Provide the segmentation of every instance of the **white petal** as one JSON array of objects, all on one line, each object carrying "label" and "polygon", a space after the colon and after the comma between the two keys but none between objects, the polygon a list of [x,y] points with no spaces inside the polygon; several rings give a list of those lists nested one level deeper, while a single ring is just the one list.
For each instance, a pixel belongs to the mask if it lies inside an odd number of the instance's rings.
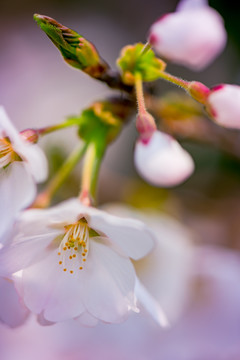
[{"label": "white petal", "polygon": [[240,129],[240,86],[235,85],[223,84],[213,89],[208,97],[208,105],[210,112],[213,116],[215,120],[218,124],[226,127]]},{"label": "white petal", "polygon": [[1,296],[0,297],[0,321],[6,324],[11,327],[16,327],[23,324],[27,318],[29,313],[25,306],[22,304],[18,294],[17,293],[13,283],[9,280],[0,277],[0,292]]},{"label": "white petal", "polygon": [[91,217],[89,221],[90,226],[95,230],[106,235],[109,239],[121,249],[124,254],[136,260],[141,258],[147,254],[153,249],[155,240],[153,235],[145,224],[140,221],[133,219],[126,218],[122,219],[118,217],[99,211],[94,213]]},{"label": "white petal", "polygon": [[0,212],[1,216],[0,227],[0,237],[6,230],[11,224],[20,210],[31,204],[34,199],[36,192],[36,187],[34,183],[33,179],[31,175],[27,170],[23,162],[14,162],[5,169],[0,169]]},{"label": "white petal", "polygon": [[13,125],[8,117],[6,112],[3,106],[0,106],[0,138],[3,137],[9,137],[11,142],[14,144],[18,144],[22,142],[22,140],[17,130]]},{"label": "white petal", "polygon": [[163,310],[158,302],[151,295],[147,290],[140,282],[137,278],[136,282],[135,291],[136,296],[138,300],[144,307],[159,325],[163,327],[169,327],[170,325],[166,316]]},{"label": "white petal", "polygon": [[141,176],[150,183],[156,186],[165,186],[165,187],[178,185],[189,177],[192,173],[194,169],[194,164],[190,155],[181,147],[177,141],[170,136],[157,130],[152,136],[150,140],[147,144],[143,143],[139,140],[136,145],[134,155],[135,166]]},{"label": "white petal", "polygon": [[83,314],[76,318],[76,321],[82,325],[88,327],[95,327],[98,323],[98,319],[97,319],[89,314],[90,313],[84,312]]},{"label": "white petal", "polygon": [[48,173],[48,166],[46,157],[44,153],[41,148],[37,145],[29,144],[25,142],[19,146],[15,147],[15,149],[18,154],[23,160],[28,168],[29,171],[32,175],[37,183],[39,183],[45,181],[47,177]]},{"label": "white petal", "polygon": [[42,312],[45,319],[52,322],[61,321],[78,316],[85,310],[82,304],[81,295],[83,291],[81,282],[79,282],[79,278],[67,272],[63,272],[62,268],[58,263],[59,259],[56,251],[51,252],[45,259],[24,270],[23,275],[23,293],[25,304],[33,312],[38,314]]},{"label": "white petal", "polygon": [[123,258],[106,246],[92,240],[90,243],[89,255],[87,259],[84,272],[83,285],[84,290],[83,294],[85,307],[88,312],[95,317],[105,322],[117,323],[123,321],[126,317],[131,309],[136,310],[134,294],[133,296],[135,281],[135,271],[129,259]]},{"label": "white petal", "polygon": [[3,276],[7,276],[25,268],[29,266],[46,255],[48,252],[47,247],[53,240],[52,234],[43,234],[45,235],[33,236],[27,237],[21,240],[13,242],[9,245],[7,245],[0,250],[0,274]]}]

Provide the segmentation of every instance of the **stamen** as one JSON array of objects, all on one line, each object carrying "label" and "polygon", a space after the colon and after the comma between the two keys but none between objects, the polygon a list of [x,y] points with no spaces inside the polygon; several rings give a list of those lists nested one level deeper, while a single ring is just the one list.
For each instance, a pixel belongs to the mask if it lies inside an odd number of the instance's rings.
[{"label": "stamen", "polygon": [[85,219],[80,219],[77,223],[68,225],[64,227],[65,231],[65,234],[61,242],[58,250],[58,254],[60,257],[59,265],[63,265],[63,271],[68,271],[69,267],[70,267],[69,273],[74,274],[74,269],[83,270],[83,264],[86,260],[89,246],[89,227]]},{"label": "stamen", "polygon": [[12,144],[5,138],[1,138],[0,141],[0,168],[2,168],[13,162],[16,154],[13,149]]}]

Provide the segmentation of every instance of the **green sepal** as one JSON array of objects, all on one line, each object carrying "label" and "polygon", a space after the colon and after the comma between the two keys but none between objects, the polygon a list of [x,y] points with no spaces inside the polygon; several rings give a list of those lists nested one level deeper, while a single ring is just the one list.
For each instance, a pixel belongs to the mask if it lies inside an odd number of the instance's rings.
[{"label": "green sepal", "polygon": [[68,119],[71,120],[76,119],[79,123],[79,128],[78,133],[81,139],[88,143],[103,143],[105,146],[114,140],[120,132],[122,128],[122,120],[120,116],[112,112],[110,103],[102,101],[104,102],[96,102],[90,107],[84,110],[79,117],[72,117]]},{"label": "green sepal", "polygon": [[59,23],[55,20],[47,16],[36,14],[35,13],[34,18],[40,27],[47,35],[53,43],[60,51],[65,61],[70,65],[85,72],[91,76],[95,78],[101,77],[103,73],[105,73],[108,68],[108,66],[104,60],[100,57],[94,45],[79,34],[73,30],[70,29]]},{"label": "green sepal", "polygon": [[121,51],[120,57],[117,60],[117,64],[120,68],[122,73],[122,79],[125,84],[130,85],[134,85],[135,75],[136,73],[140,73],[143,81],[147,82],[156,80],[160,78],[159,73],[165,70],[166,65],[164,61],[156,57],[155,53],[149,48],[145,53],[143,50],[145,45],[141,43],[137,43],[137,44],[125,46]]}]

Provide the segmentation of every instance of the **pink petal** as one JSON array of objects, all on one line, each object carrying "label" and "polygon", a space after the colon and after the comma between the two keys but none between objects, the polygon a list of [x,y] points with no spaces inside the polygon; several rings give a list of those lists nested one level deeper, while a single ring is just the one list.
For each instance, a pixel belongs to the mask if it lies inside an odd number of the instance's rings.
[{"label": "pink petal", "polygon": [[141,176],[148,182],[156,186],[175,186],[186,180],[192,173],[194,169],[194,164],[190,155],[181,147],[177,141],[170,136],[157,130],[147,144],[138,141],[135,148],[134,159],[136,168]]},{"label": "pink petal", "polygon": [[120,256],[108,247],[93,240],[90,243],[89,255],[86,262],[86,268],[84,272],[83,283],[83,297],[86,310],[95,317],[105,322],[117,323],[123,321],[126,317],[131,309],[136,310],[134,295],[133,295],[135,283],[135,272],[130,260]]},{"label": "pink petal", "polygon": [[182,6],[181,10],[174,13],[170,13],[161,18],[151,26],[149,38],[150,44],[153,38],[153,46],[158,54],[176,63],[187,66],[194,70],[200,70],[204,68],[208,65],[218,56],[225,46],[227,37],[223,22],[223,20],[218,12],[207,6],[200,6],[192,7],[186,4],[185,6]]}]

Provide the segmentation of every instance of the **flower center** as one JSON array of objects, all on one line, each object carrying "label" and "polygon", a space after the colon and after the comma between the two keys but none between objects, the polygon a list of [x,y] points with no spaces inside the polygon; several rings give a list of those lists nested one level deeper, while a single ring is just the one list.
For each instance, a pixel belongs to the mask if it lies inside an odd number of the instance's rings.
[{"label": "flower center", "polygon": [[87,258],[89,249],[89,233],[90,229],[84,217],[78,221],[78,222],[74,224],[70,224],[64,227],[66,233],[63,238],[58,249],[58,255],[60,256],[59,265],[63,266],[63,271],[69,271],[72,275],[75,270],[82,270]]},{"label": "flower center", "polygon": [[15,160],[15,156],[16,154],[13,149],[12,144],[5,138],[0,138],[0,169],[6,166]]}]

